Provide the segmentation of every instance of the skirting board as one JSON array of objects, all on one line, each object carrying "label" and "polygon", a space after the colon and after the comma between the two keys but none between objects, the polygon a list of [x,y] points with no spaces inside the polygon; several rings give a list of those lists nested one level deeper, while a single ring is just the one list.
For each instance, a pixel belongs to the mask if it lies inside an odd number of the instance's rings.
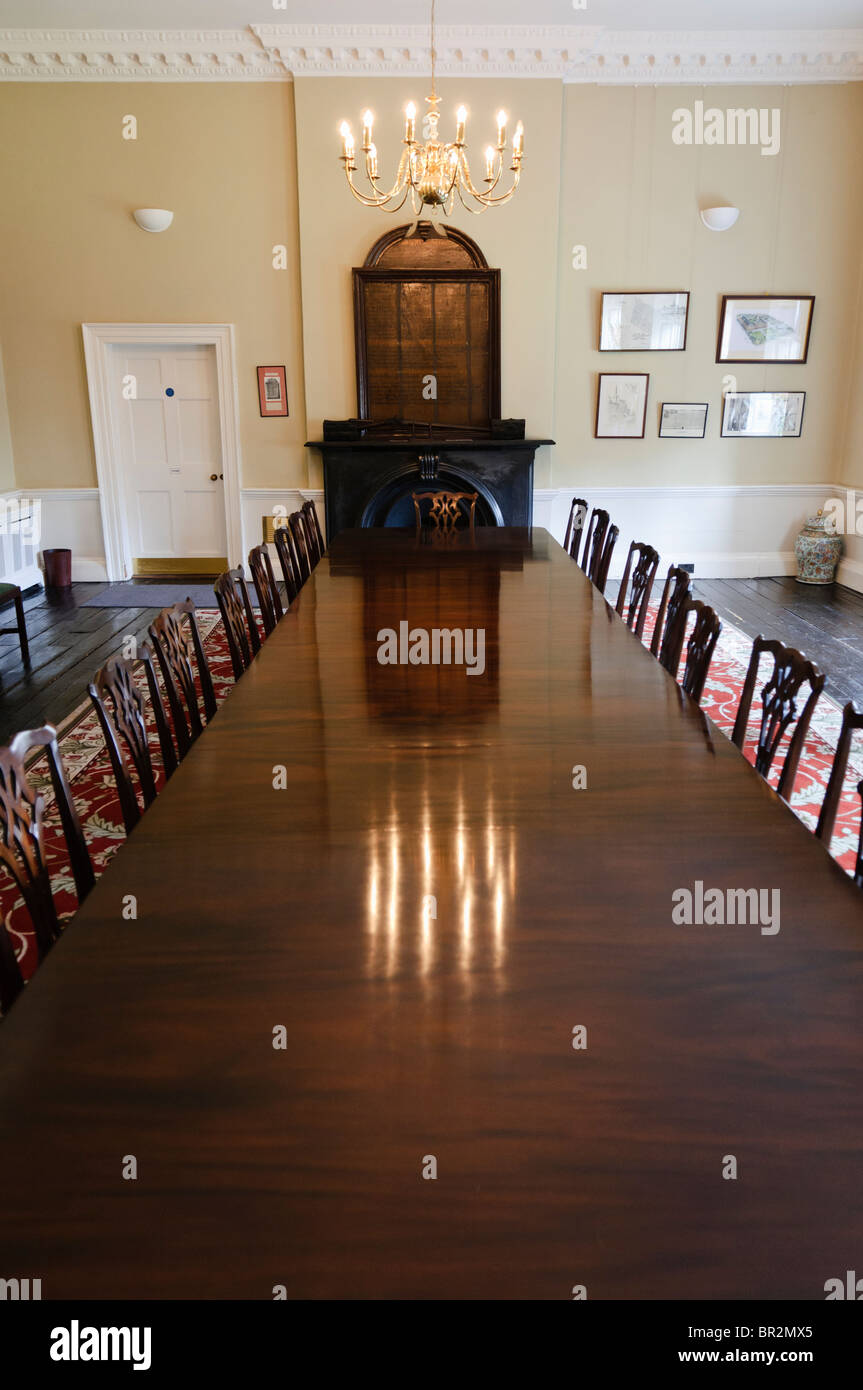
[{"label": "skirting board", "polygon": [[[631,540],[647,540],[661,552],[663,571],[670,563],[693,563],[695,575],[705,578],[742,578],[793,574],[796,570],[793,544],[803,522],[831,497],[844,497],[845,489],[836,484],[756,486],[559,488],[536,489],[534,496],[534,525],[547,529],[562,543],[573,495],[585,496],[589,506],[605,506],[621,530],[610,575],[620,576]],[[72,578],[80,582],[103,582],[108,578],[103,550],[98,488],[30,490],[42,503],[42,536],[39,546],[69,546],[73,552]],[[279,508],[294,512],[306,499],[314,500],[323,525],[323,490],[310,488],[241,489],[243,556],[262,539],[261,518]],[[863,593],[863,537],[850,537],[838,573],[839,582]],[[29,576],[28,583],[39,582],[25,556],[17,567]]]}]

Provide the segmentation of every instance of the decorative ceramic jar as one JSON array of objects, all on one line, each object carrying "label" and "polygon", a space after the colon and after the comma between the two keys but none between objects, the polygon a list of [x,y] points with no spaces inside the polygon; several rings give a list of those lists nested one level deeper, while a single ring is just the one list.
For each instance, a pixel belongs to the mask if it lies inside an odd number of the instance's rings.
[{"label": "decorative ceramic jar", "polygon": [[798,564],[798,582],[816,585],[828,585],[834,582],[836,568],[842,551],[842,541],[831,520],[819,509],[817,515],[808,518],[796,540],[795,551]]}]

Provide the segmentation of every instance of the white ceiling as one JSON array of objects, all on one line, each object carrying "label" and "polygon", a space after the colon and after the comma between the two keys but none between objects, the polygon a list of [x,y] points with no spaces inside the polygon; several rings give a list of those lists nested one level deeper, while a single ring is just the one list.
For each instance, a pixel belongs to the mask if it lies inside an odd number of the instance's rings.
[{"label": "white ceiling", "polygon": [[[601,0],[587,0],[586,9],[574,10],[572,0],[437,0],[437,20],[440,25],[577,24],[623,30],[658,30],[851,29],[863,26],[863,0],[710,0]],[[0,28],[53,29],[238,29],[253,24],[411,24],[427,22],[430,0],[286,0],[286,8],[274,8],[272,0],[0,0]]]}]

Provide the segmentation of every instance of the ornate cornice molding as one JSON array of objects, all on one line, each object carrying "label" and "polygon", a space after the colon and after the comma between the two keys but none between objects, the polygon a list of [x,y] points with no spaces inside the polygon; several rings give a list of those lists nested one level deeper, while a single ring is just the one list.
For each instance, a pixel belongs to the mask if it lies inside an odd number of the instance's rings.
[{"label": "ornate cornice molding", "polygon": [[251,30],[38,30],[0,29],[0,80],[41,81],[237,81],[290,80],[290,74],[276,54],[265,49]]},{"label": "ornate cornice molding", "polygon": [[[565,82],[619,85],[846,82],[863,80],[863,30],[711,31],[611,31],[601,27],[574,24],[562,26],[440,26],[437,37],[437,66],[441,75],[556,78]],[[0,80],[41,81],[284,81],[308,75],[428,75],[430,57],[427,25],[303,25],[254,25],[244,30],[0,30]]]}]

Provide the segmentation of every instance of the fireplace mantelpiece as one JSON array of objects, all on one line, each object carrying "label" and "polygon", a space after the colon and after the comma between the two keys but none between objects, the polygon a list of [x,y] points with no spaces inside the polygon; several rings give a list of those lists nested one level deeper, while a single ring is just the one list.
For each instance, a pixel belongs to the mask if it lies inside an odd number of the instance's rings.
[{"label": "fireplace mantelpiece", "polygon": [[414,490],[478,491],[477,524],[523,526],[532,525],[533,469],[536,448],[555,442],[548,439],[489,438],[460,440],[434,438],[308,441],[306,447],[320,451],[323,459],[327,541],[344,529],[380,525],[413,526],[414,514],[410,493]]}]

